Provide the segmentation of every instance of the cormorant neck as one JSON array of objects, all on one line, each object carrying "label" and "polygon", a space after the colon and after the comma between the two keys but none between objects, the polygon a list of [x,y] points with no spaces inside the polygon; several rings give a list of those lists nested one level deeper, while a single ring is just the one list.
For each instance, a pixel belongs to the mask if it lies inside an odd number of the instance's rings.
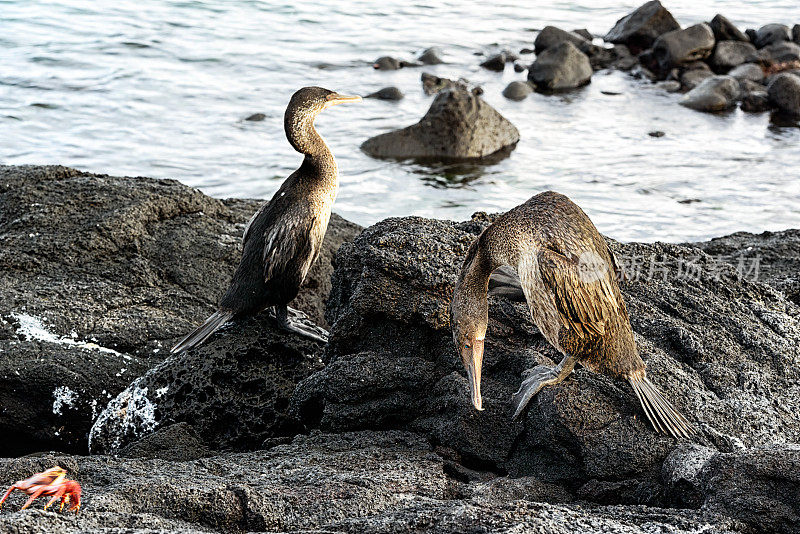
[{"label": "cormorant neck", "polygon": [[305,155],[303,166],[311,169],[311,171],[325,181],[331,181],[335,184],[338,174],[334,157],[322,137],[317,131],[313,123],[317,114],[293,112],[288,109],[285,118],[285,131],[288,140],[295,150]]}]

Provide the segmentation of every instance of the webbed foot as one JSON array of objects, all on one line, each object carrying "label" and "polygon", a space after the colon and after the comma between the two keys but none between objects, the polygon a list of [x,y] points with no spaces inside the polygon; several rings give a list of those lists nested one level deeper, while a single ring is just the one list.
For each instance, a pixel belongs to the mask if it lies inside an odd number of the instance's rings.
[{"label": "webbed foot", "polygon": [[328,331],[314,324],[303,311],[287,307],[274,307],[269,311],[270,315],[274,318],[280,327],[286,331],[294,333],[321,343],[327,343],[329,336]]},{"label": "webbed foot", "polygon": [[528,377],[523,380],[517,392],[513,394],[512,400],[515,410],[512,419],[516,419],[530,401],[544,386],[555,383],[558,377],[558,372],[553,368],[541,365],[532,369]]}]

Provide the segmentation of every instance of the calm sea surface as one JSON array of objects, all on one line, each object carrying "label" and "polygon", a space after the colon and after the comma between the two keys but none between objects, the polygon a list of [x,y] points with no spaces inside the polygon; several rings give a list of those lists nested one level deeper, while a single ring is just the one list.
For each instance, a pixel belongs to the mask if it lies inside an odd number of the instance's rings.
[{"label": "calm sea surface", "polygon": [[[386,217],[412,214],[461,220],[477,210],[503,211],[548,188],[563,192],[580,204],[604,233],[621,240],[664,241],[698,240],[741,230],[758,231],[800,227],[800,128],[771,124],[769,114],[706,115],[680,107],[675,96],[621,73],[596,72],[589,87],[561,96],[534,95],[516,104],[499,94],[509,81],[525,78],[508,67],[502,74],[479,69],[480,56],[507,47],[515,51],[532,44],[536,30],[548,24],[603,33],[640,2],[606,0],[574,2],[440,1],[427,5],[401,1],[319,0],[307,3],[236,1],[0,1],[0,163],[63,164],[95,172],[175,178],[217,197],[269,197],[301,160],[284,139],[282,115],[289,96],[300,86],[318,85],[348,93],[365,94],[393,84],[407,95],[401,102],[368,101],[329,109],[316,122],[338,159],[341,185],[335,211],[365,226]],[[510,158],[489,166],[434,166],[370,159],[358,147],[369,136],[417,122],[433,100],[422,93],[419,77],[423,70],[447,77],[464,77],[485,87],[485,99],[519,128],[522,139]],[[681,0],[663,2],[684,26],[724,14],[743,29],[771,22],[800,23],[796,0],[698,2]],[[370,62],[382,54],[410,60],[432,44],[443,47],[447,65],[374,72]],[[243,118],[258,111],[267,114],[264,122],[246,122]],[[663,138],[647,136],[653,129],[666,132]]]}]

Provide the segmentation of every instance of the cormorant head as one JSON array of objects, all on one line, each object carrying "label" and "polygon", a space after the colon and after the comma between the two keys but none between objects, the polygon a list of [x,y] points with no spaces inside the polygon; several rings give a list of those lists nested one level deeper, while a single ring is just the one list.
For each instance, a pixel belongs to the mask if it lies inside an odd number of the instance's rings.
[{"label": "cormorant head", "polygon": [[484,340],[488,323],[488,308],[487,291],[488,275],[484,278],[479,271],[480,260],[477,256],[477,239],[468,252],[461,274],[454,290],[450,308],[451,327],[456,350],[460,356],[468,377],[472,403],[477,410],[482,410],[481,381],[481,374],[484,346]]},{"label": "cormorant head", "polygon": [[307,146],[310,142],[309,135],[313,127],[314,120],[321,111],[335,105],[348,102],[355,102],[363,100],[360,96],[343,95],[320,87],[304,87],[293,94],[287,107],[284,118],[284,125],[287,137],[296,149],[301,152],[306,152],[314,147]]}]

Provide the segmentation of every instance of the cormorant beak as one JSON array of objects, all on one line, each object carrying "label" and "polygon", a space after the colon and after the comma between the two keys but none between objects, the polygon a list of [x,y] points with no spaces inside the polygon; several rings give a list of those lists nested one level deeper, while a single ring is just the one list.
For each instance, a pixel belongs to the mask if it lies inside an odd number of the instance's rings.
[{"label": "cormorant beak", "polygon": [[471,349],[467,348],[463,349],[462,358],[465,363],[465,367],[467,372],[470,388],[472,404],[477,410],[482,411],[482,399],[480,387],[481,385],[481,374],[484,344],[484,339],[473,341]]},{"label": "cormorant beak", "polygon": [[362,97],[355,95],[344,95],[337,93],[332,93],[326,96],[327,103],[325,103],[324,108],[328,108],[332,106],[344,103],[351,102],[358,102],[362,100]]}]

